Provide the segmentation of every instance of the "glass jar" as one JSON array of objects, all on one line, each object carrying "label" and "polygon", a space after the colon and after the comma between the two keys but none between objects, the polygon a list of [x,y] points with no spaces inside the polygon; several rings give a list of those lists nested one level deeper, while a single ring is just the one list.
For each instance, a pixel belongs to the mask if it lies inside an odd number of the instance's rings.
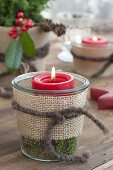
[{"label": "glass jar", "polygon": [[[74,72],[75,72],[84,76],[88,76],[90,77],[97,72],[102,69],[107,62],[109,57],[113,54],[113,46],[111,42],[108,45],[104,46],[99,46],[83,45],[82,43],[72,42],[71,47],[71,51],[73,55],[74,60],[73,61],[73,68]],[[113,66],[111,65],[99,76],[108,76],[112,74],[113,72]],[[96,61],[92,61],[93,58],[96,58],[101,60],[100,62]],[[85,57],[87,59],[82,59],[81,57]],[[102,59],[104,58],[105,60]]]},{"label": "glass jar", "polygon": [[[63,109],[75,106],[76,107],[84,107],[86,102],[87,90],[89,85],[89,81],[85,78],[81,76],[76,74],[69,73],[67,74],[72,74],[74,77],[75,84],[75,88],[71,89],[63,90],[40,90],[32,89],[31,81],[33,76],[37,74],[43,74],[47,72],[34,72],[32,73],[27,73],[17,77],[12,81],[13,87],[14,101],[15,101],[22,107],[27,108],[27,110],[36,110],[39,112],[44,113],[55,111],[63,110]],[[22,153],[29,157],[30,158],[35,160],[46,161],[58,161],[58,159],[49,153],[47,146],[45,144],[44,140],[46,129],[48,125],[52,120],[53,122],[53,118],[49,117],[38,116],[30,114],[26,114],[24,111],[20,111],[16,110],[17,120],[18,127],[21,138],[21,147]],[[59,124],[53,129],[51,137],[51,142],[55,150],[58,154],[68,155],[72,155],[76,154],[78,146],[78,139],[82,132],[84,116],[82,115],[81,115],[77,117],[70,119],[66,119],[64,123]]]}]

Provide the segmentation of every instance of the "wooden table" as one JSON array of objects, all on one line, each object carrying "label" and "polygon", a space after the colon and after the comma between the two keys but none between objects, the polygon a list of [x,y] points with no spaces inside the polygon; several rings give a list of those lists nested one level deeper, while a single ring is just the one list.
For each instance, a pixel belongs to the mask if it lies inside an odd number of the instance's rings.
[{"label": "wooden table", "polygon": [[[51,163],[46,163],[42,162],[34,161],[28,158],[23,155],[22,154],[20,150],[19,140],[19,136],[16,125],[16,118],[11,108],[11,100],[8,100],[0,98],[0,170],[92,170],[90,169],[101,170],[105,169],[109,170],[113,170],[113,136],[113,112],[112,110],[104,111],[99,111],[97,108],[97,103],[94,102],[89,100],[90,104],[91,111],[93,112],[100,118],[108,125],[110,131],[109,135],[105,136],[102,133],[92,122],[87,119],[85,119],[84,128],[82,135],[80,139],[80,150],[82,151],[89,150],[93,153],[92,154],[87,164],[81,165],[67,165],[69,164],[63,162]],[[53,46],[52,46],[50,55],[47,58],[47,70],[50,70],[52,65],[55,65],[56,69],[62,69],[65,71],[72,71],[72,64],[70,63],[64,63],[60,61],[56,58],[58,51],[57,46],[58,48],[58,46],[57,42],[55,45],[55,42]],[[90,78],[91,86],[112,86],[113,84],[113,77],[111,77],[104,79],[100,78],[91,80]]]}]

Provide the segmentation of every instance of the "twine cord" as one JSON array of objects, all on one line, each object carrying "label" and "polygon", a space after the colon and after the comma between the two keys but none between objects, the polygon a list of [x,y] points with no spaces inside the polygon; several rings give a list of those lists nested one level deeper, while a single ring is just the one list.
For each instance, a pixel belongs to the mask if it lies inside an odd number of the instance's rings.
[{"label": "twine cord", "polygon": [[2,72],[0,73],[0,77],[3,77],[9,75],[11,74],[7,71]]},{"label": "twine cord", "polygon": [[51,137],[52,131],[55,127],[57,125],[61,123],[63,123],[63,121],[58,121],[60,122],[55,121],[50,123],[49,123],[47,128],[45,132],[45,144],[47,148],[49,153],[50,153],[57,159],[61,161],[63,161],[71,163],[81,164],[86,163],[89,157],[90,157],[90,153],[89,151],[82,153],[82,155],[77,156],[73,155],[67,156],[69,155],[59,154],[55,151],[55,149],[53,145],[52,146]]},{"label": "twine cord", "polygon": [[0,87],[0,97],[2,97],[8,99],[12,97],[13,95],[12,89],[10,88],[8,88]]},{"label": "twine cord", "polygon": [[76,58],[84,61],[99,62],[103,62],[106,61],[106,62],[100,70],[90,76],[92,77],[95,78],[93,77],[98,77],[99,76],[103,73],[104,73],[107,68],[112,64],[113,64],[113,54],[112,54],[108,57],[107,58],[105,57],[97,58],[99,57],[92,57],[94,58],[87,56],[82,56],[76,55],[72,52],[74,51],[71,51],[72,55]]},{"label": "twine cord", "polygon": [[111,61],[107,61],[99,71],[91,75],[93,76],[90,77],[94,78],[99,76],[107,70],[105,69],[109,69],[107,68],[113,63]]},{"label": "twine cord", "polygon": [[54,147],[51,142],[51,138],[52,132],[55,126],[57,126],[59,124],[64,123],[66,119],[71,119],[77,117],[81,115],[85,115],[86,116],[93,121],[96,125],[96,126],[102,130],[104,134],[107,134],[108,132],[108,130],[104,123],[100,120],[93,114],[83,108],[72,107],[64,109],[60,111],[44,112],[39,112],[39,111],[27,108],[25,108],[21,106],[15,101],[13,99],[12,105],[13,109],[28,114],[35,116],[38,116],[49,117],[53,118],[51,122],[49,123],[47,128],[45,132],[45,136],[44,138],[45,144],[49,152],[55,157],[59,160],[69,162],[81,164],[86,162],[90,155],[89,152],[86,152],[84,153],[80,156],[71,155],[69,156],[63,154],[59,154],[55,151]]}]

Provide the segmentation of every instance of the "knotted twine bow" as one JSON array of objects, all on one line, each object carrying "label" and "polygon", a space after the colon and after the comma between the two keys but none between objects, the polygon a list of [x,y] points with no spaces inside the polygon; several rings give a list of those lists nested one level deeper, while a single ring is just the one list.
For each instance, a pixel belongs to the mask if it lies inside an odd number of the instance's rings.
[{"label": "knotted twine bow", "polygon": [[12,104],[13,109],[28,114],[35,116],[41,116],[51,118],[53,118],[51,122],[48,125],[47,129],[46,129],[44,138],[45,144],[47,148],[49,153],[50,153],[56,158],[61,161],[71,162],[74,163],[81,164],[86,162],[90,155],[89,156],[89,152],[86,152],[84,153],[80,156],[71,155],[69,156],[62,154],[58,154],[55,150],[54,146],[52,145],[51,138],[52,132],[56,125],[64,123],[66,119],[76,118],[77,117],[81,115],[85,115],[86,116],[93,121],[96,125],[98,127],[102,130],[104,134],[108,133],[108,129],[107,128],[102,121],[98,119],[95,115],[89,112],[83,108],[79,108],[72,107],[64,109],[60,111],[44,112],[40,112],[36,110],[28,109],[30,108],[25,108],[21,106],[15,101],[13,101]]},{"label": "knotted twine bow", "polygon": [[102,62],[107,61],[100,70],[95,73],[92,75],[90,76],[93,78],[100,76],[103,72],[104,73],[107,68],[112,64],[113,64],[113,54],[112,54],[108,57],[107,58],[105,57],[97,58],[99,57],[92,57],[94,58],[87,56],[82,56],[76,55],[72,52],[74,51],[71,51],[72,54],[75,58],[86,61],[98,62]]}]

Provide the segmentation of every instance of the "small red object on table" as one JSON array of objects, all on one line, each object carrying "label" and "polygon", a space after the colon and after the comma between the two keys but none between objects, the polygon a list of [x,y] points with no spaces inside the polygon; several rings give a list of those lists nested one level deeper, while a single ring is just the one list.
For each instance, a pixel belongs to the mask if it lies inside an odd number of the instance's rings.
[{"label": "small red object on table", "polygon": [[113,88],[95,87],[96,88],[92,88],[90,89],[91,99],[92,99],[98,102],[98,106],[99,110],[102,110],[113,109]]}]

